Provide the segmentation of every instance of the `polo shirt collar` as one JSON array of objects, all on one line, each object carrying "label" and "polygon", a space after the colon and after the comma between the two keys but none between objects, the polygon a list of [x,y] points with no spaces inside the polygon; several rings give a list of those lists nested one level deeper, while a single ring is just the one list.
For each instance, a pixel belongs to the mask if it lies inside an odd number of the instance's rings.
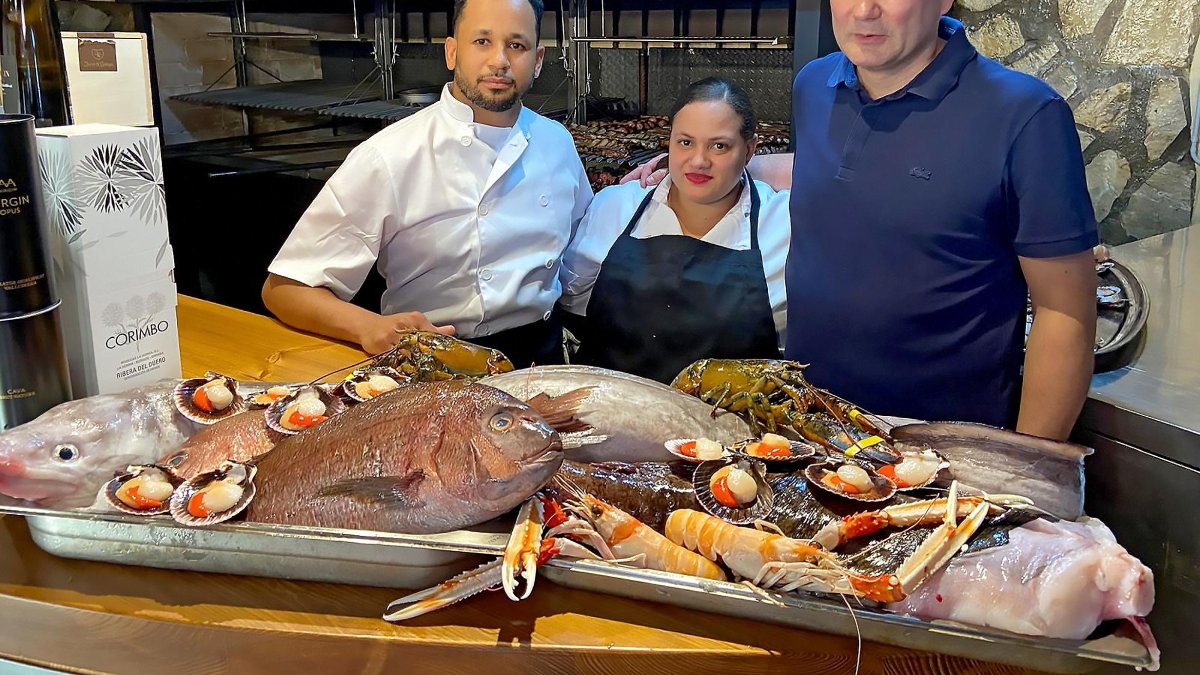
[{"label": "polo shirt collar", "polygon": [[[931,100],[940,100],[953,88],[966,65],[977,55],[977,51],[967,38],[964,24],[950,17],[942,16],[939,22],[938,36],[946,43],[933,62],[922,71],[907,85],[888,97],[894,99],[909,93]],[[854,65],[843,53],[839,52],[837,65],[833,69],[827,83],[831,87],[843,85],[856,90],[862,90]]]},{"label": "polo shirt collar", "polygon": [[[452,83],[445,83],[440,99],[445,111],[450,118],[460,123],[470,125],[475,123],[473,109],[467,104],[455,98],[451,91]],[[517,104],[522,106],[517,120],[514,126],[519,129],[526,139],[530,138],[530,130],[534,113],[519,103]]]}]

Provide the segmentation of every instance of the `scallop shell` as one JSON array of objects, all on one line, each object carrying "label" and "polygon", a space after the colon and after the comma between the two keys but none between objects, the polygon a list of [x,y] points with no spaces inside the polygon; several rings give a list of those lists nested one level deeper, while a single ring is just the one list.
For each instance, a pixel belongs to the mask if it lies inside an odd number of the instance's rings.
[{"label": "scallop shell", "polygon": [[[247,398],[247,404],[249,408],[255,410],[264,409],[270,406],[274,401],[266,397],[266,390],[272,387],[268,387]],[[287,386],[290,394],[295,393],[295,386],[277,385],[278,386]],[[260,396],[267,400],[265,402],[259,399]]]},{"label": "scallop shell", "polygon": [[[177,385],[174,391],[174,398],[176,407],[179,412],[192,421],[202,424],[209,425],[247,410],[247,403],[238,390],[238,384],[236,380],[213,373],[207,373],[206,377],[187,379]],[[223,410],[211,413],[203,411],[195,406],[193,397],[197,389],[216,379],[224,379],[226,385],[231,391],[234,397],[230,406]]]},{"label": "scallop shell", "polygon": [[[288,405],[297,399],[299,395],[306,387],[301,387],[291,394],[276,401],[264,410],[264,414],[268,426],[272,429],[286,435],[295,435],[300,431],[288,429],[279,423]],[[326,416],[331,417],[346,410],[346,404],[341,398],[323,387],[311,387],[317,391],[320,399],[326,406]],[[339,387],[334,391],[340,391]]]},{"label": "scallop shell", "polygon": [[855,501],[873,503],[886,501],[892,498],[897,492],[897,487],[893,481],[877,473],[871,466],[855,462],[854,464],[866,470],[875,486],[870,494],[849,494],[828,486],[821,480],[825,471],[834,472],[841,466],[847,462],[829,461],[812,464],[805,469],[804,474],[810,485],[827,493],[838,497]]},{"label": "scallop shell", "polygon": [[[773,491],[765,476],[765,465],[760,461],[744,459],[727,458],[720,460],[710,460],[699,463],[693,473],[692,482],[697,500],[708,513],[727,522],[739,525],[749,524],[766,518],[773,508],[774,498]],[[714,473],[725,466],[735,464],[749,472],[756,482],[758,491],[754,503],[742,508],[731,508],[720,503],[712,493],[710,482]]]},{"label": "scallop shell", "polygon": [[767,463],[769,465],[790,465],[810,460],[819,453],[824,454],[823,449],[811,442],[789,439],[792,456],[777,458],[760,457],[746,452],[745,448],[751,443],[760,441],[756,437],[737,442],[730,447],[731,453],[737,456]]},{"label": "scallop shell", "polygon": [[940,472],[950,467],[950,463],[943,457],[931,449],[926,449],[920,453],[906,452],[902,452],[902,456],[913,454],[927,454],[931,455],[939,460],[937,469],[933,471],[927,480],[919,484],[901,487],[897,483],[897,490],[903,492],[918,490],[926,487],[932,484],[937,479]]},{"label": "scallop shell", "polygon": [[[226,521],[241,513],[251,502],[257,493],[253,481],[257,468],[253,465],[230,461],[226,461],[216,470],[199,474],[178,486],[170,501],[170,512],[175,521],[186,526],[202,527]],[[201,518],[191,515],[188,511],[188,505],[193,495],[214,481],[221,480],[230,475],[239,476],[238,484],[243,487],[243,493],[233,507],[227,510]]]},{"label": "scallop shell", "polygon": [[[694,439],[687,438],[683,439],[673,439],[664,442],[664,447],[673,455],[685,461],[692,463],[699,463],[705,461],[693,456],[685,454],[681,449],[686,443],[693,443],[701,439]],[[725,456],[728,457],[728,447],[725,450]],[[718,460],[706,460],[709,461],[720,461]]]},{"label": "scallop shell", "polygon": [[151,516],[166,513],[170,510],[170,499],[165,500],[160,507],[148,509],[140,509],[131,507],[118,498],[116,494],[119,488],[127,482],[140,475],[147,469],[152,468],[162,471],[176,490],[186,481],[169,466],[156,464],[149,465],[136,465],[130,466],[105,484],[103,492],[109,504],[121,511],[129,514],[141,516]]},{"label": "scallop shell", "polygon": [[390,377],[402,385],[409,382],[411,378],[390,367],[380,366],[356,370],[345,380],[341,388],[341,393],[348,398],[358,402],[365,402],[371,397],[362,397],[357,393],[355,384],[362,382],[377,374]]}]

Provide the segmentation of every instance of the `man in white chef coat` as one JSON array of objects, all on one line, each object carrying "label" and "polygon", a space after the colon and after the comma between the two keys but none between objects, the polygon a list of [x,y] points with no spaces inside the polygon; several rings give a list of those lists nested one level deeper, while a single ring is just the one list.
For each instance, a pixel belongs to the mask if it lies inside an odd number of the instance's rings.
[{"label": "man in white chef coat", "polygon": [[[380,353],[397,342],[397,332],[412,328],[434,330],[500,349],[518,366],[562,362],[561,327],[552,311],[561,291],[558,275],[561,255],[593,195],[568,130],[522,106],[521,99],[541,70],[544,52],[537,39],[543,8],[542,0],[456,0],[452,35],[445,44],[446,64],[455,74],[437,103],[386,128],[357,147],[325,185],[272,262],[262,295],[264,303],[280,320],[298,328],[357,343],[368,353]],[[387,283],[380,315],[349,303],[376,262]]]}]

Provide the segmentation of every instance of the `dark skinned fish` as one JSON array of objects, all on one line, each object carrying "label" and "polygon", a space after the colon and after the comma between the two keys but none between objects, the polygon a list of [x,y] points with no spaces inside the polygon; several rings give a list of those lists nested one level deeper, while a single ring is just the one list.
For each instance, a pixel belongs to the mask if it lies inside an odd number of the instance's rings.
[{"label": "dark skinned fish", "polygon": [[[553,481],[547,490],[560,501],[569,497],[569,492],[556,484],[567,482],[629,513],[650,527],[661,531],[669,514],[678,509],[703,510],[696,499],[691,482],[692,465],[685,462],[624,464],[612,463],[591,465],[566,461],[559,473],[562,480]],[[768,480],[774,492],[774,508],[764,520],[775,524],[788,537],[809,540],[831,522],[848,515],[885,506],[852,502],[812,491],[801,471],[789,474],[769,474]],[[921,526],[898,530],[885,530],[875,535],[846,542],[838,551],[847,567],[863,574],[880,574],[894,572],[906,558],[914,552],[933,530],[935,526]],[[1010,511],[988,519],[967,547],[971,552],[1008,544],[1007,532],[1032,519],[1035,515]],[[917,500],[901,494],[888,504],[898,504]]]},{"label": "dark skinned fish", "polygon": [[[306,431],[283,440],[258,463],[257,495],[246,512],[248,521],[423,534],[445,532],[482,523],[513,509],[544,485],[563,462],[561,436],[531,406],[493,387],[459,380],[405,386],[357,406]],[[538,408],[555,418],[551,402],[542,400]]]}]

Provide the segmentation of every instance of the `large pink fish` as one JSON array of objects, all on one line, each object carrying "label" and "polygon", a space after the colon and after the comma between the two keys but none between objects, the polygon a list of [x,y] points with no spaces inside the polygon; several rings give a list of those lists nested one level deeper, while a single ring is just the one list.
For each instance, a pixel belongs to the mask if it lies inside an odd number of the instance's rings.
[{"label": "large pink fish", "polygon": [[246,512],[249,521],[410,533],[444,532],[481,523],[511,510],[548,482],[563,461],[562,438],[556,430],[556,406],[570,402],[570,395],[551,402],[541,396],[537,409],[493,387],[457,380],[405,386],[352,408],[280,443],[258,462],[257,496]]},{"label": "large pink fish", "polygon": [[945,619],[1032,635],[1080,640],[1086,638],[1101,622],[1113,619],[1131,619],[1157,661],[1157,648],[1143,619],[1152,609],[1155,597],[1152,571],[1118,544],[1111,531],[1100,520],[1052,522],[1038,519],[1009,532],[1009,544],[953,558],[943,570],[928,580],[902,602],[890,606],[893,610],[927,619]]},{"label": "large pink fish", "polygon": [[169,450],[179,446],[202,427],[177,412],[172,395],[177,380],[165,380],[159,383],[112,395],[95,396],[59,404],[32,421],[0,434],[0,494],[46,507],[65,508],[91,505],[100,486],[129,465],[153,462]]}]

